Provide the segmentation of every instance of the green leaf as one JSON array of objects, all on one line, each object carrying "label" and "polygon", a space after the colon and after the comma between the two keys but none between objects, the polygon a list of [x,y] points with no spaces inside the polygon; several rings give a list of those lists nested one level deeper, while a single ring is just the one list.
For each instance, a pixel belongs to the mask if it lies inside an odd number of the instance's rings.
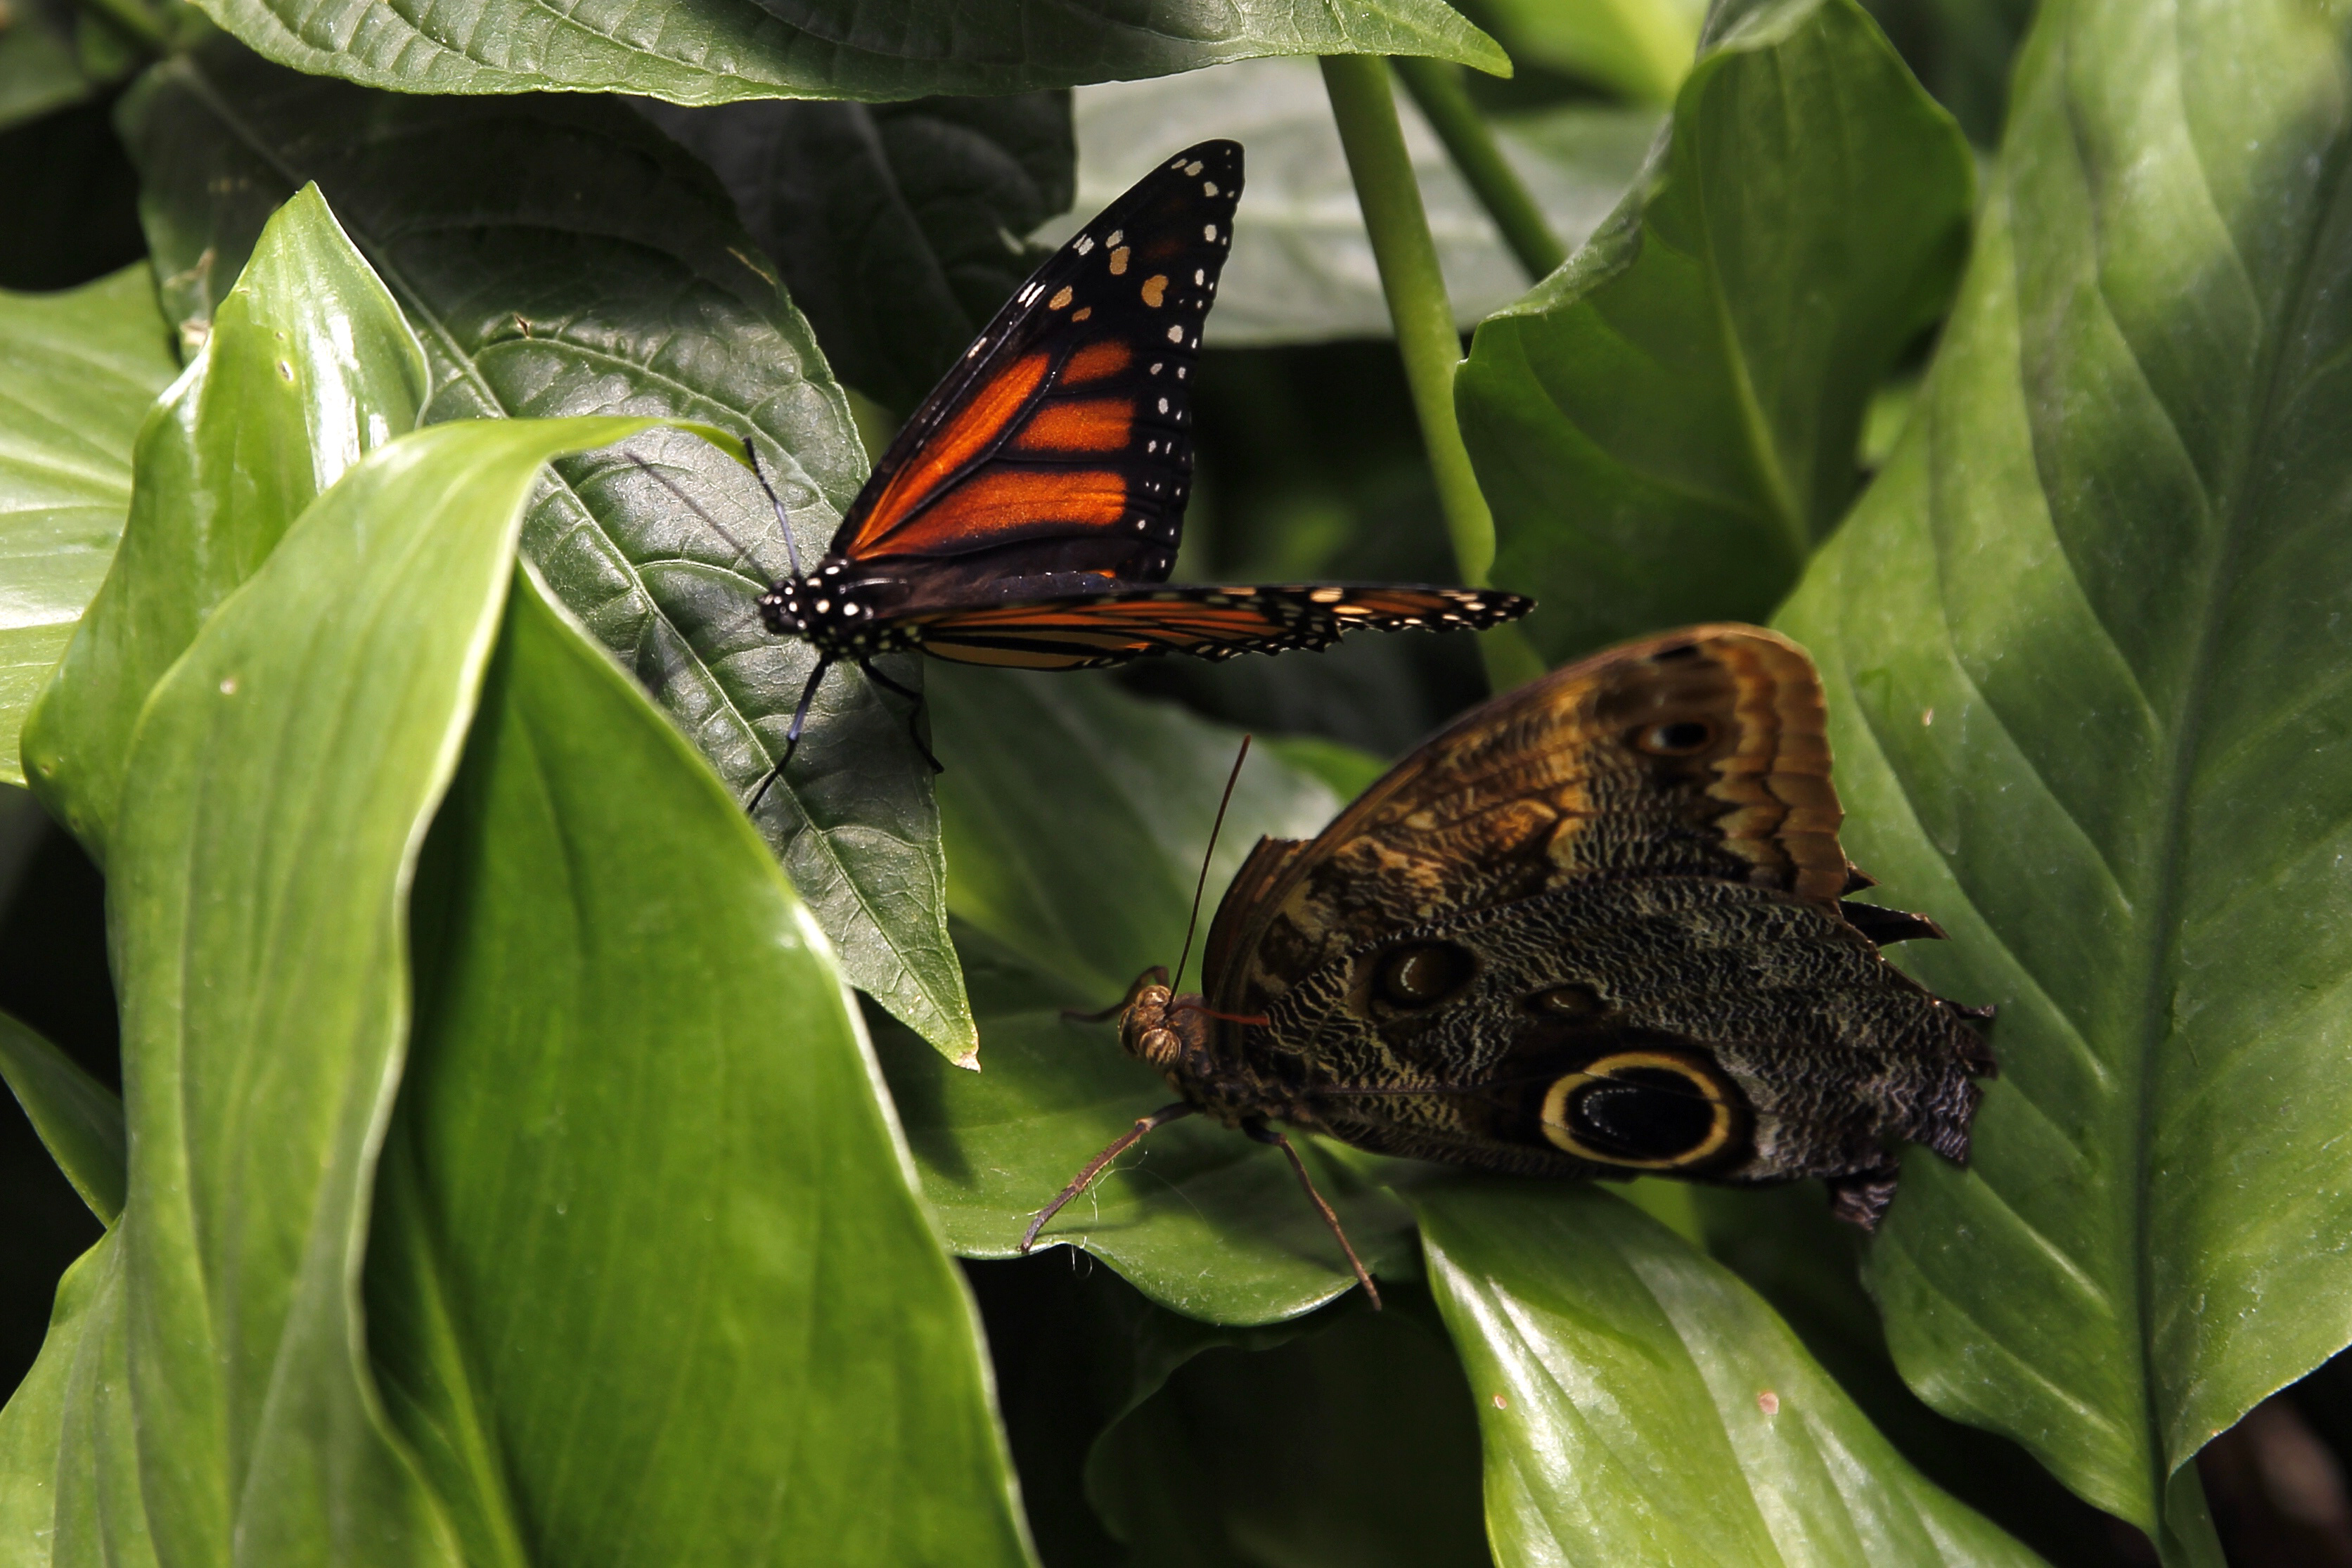
[{"label": "green leaf", "polygon": [[1508,57],[1442,0],[1376,0],[1346,7],[1299,7],[1275,0],[1234,0],[1207,12],[1185,0],[1029,0],[978,6],[926,0],[864,0],[853,7],[801,0],[670,0],[658,15],[572,10],[559,16],[511,0],[477,0],[425,13],[377,0],[325,12],[308,0],[204,0],[205,12],[263,56],[302,70],[404,92],[478,94],[607,89],[693,104],[780,97],[887,100],[944,93],[1005,93],[1186,71],[1223,62],[1270,55],[1430,55],[1508,75]]},{"label": "green leaf", "polygon": [[1706,11],[1706,0],[1478,0],[1471,8],[1517,61],[1591,81],[1627,96],[1663,105],[1670,102],[1690,69]]},{"label": "green leaf", "polygon": [[[658,413],[760,439],[806,560],[819,555],[867,468],[849,410],[803,321],[709,173],[638,116],[611,101],[551,96],[490,101],[395,97],[284,72],[227,47],[159,67],[125,103],[126,124],[149,187],[148,219],[159,269],[184,279],[175,313],[200,317],[207,307],[207,261],[238,257],[258,216],[294,178],[317,179],[425,342],[436,388],[425,419]],[[746,794],[772,765],[814,658],[808,645],[767,635],[752,601],[787,565],[781,531],[751,477],[729,452],[667,432],[635,445],[704,515],[651,476],[611,454],[561,464],[534,503],[522,546],[555,593],[656,696],[729,783]],[[974,1030],[946,927],[944,877],[929,771],[909,737],[903,708],[847,671],[821,690],[791,778],[765,796],[761,826],[840,954],[850,978],[951,1057],[970,1054]],[[919,688],[919,659],[882,661],[893,679]]]},{"label": "green leaf", "polygon": [[[97,1453],[101,1445],[119,1456],[131,1455],[135,1445],[122,1404],[100,1405],[100,1389],[127,1377],[120,1235],[111,1231],[68,1269],[60,1282],[39,1358],[0,1412],[0,1552],[24,1568],[105,1563],[107,1568],[153,1568],[157,1562],[148,1531],[134,1465],[100,1466]],[[87,1529],[58,1542],[61,1518],[101,1522],[104,1557],[99,1556],[100,1532]]]},{"label": "green leaf", "polygon": [[805,312],[837,376],[869,397],[903,414],[913,409],[1045,256],[1021,238],[1072,204],[1076,154],[1066,90],[982,99],[936,99],[890,105],[766,100],[697,110],[649,101],[642,111],[705,162],[725,183],[749,232],[776,262],[796,305]]},{"label": "green leaf", "polygon": [[66,294],[33,296],[0,292],[0,558],[5,558],[6,591],[0,598],[0,781],[22,783],[16,735],[26,711],[105,574],[131,501],[132,440],[143,415],[174,374],[167,331],[156,310],[151,273],[142,264]]},{"label": "green leaf", "polygon": [[[1247,150],[1247,180],[1228,260],[1205,333],[1211,346],[1223,347],[1391,335],[1391,323],[1319,70],[1307,61],[1265,60],[1160,80],[1112,83],[1079,89],[1075,96],[1079,180],[1072,218],[1045,226],[1039,237],[1060,241],[1144,174],[1163,153],[1200,139],[1207,127],[1243,141]],[[1590,234],[1623,195],[1658,128],[1655,110],[1585,105],[1559,108],[1497,122],[1498,140],[1563,241],[1573,244]],[[1526,276],[1416,108],[1401,97],[1399,108],[1456,319],[1465,330],[1525,289]]]},{"label": "green leaf", "polygon": [[2032,1563],[2039,1560],[1927,1481],[1874,1430],[1767,1305],[1738,1279],[1629,1205],[1591,1187],[1466,1178],[1423,1186],[1415,1194],[1432,1285],[1468,1372],[1486,1443],[1487,1528],[1500,1564],[1627,1562],[1637,1542],[1643,1562],[1799,1564]]},{"label": "green leaf", "polygon": [[0,1012],[0,1072],[62,1171],[100,1221],[110,1226],[121,1211],[126,1180],[127,1140],[121,1100],[48,1040],[9,1015]]},{"label": "green leaf", "polygon": [[1765,0],[1726,10],[1675,105],[1672,134],[1645,184],[1590,244],[1517,305],[1482,324],[1456,386],[1463,428],[1498,528],[1495,581],[1538,597],[1527,633],[1552,661],[1635,633],[1692,620],[1766,617],[1794,584],[1811,550],[1842,516],[1857,486],[1857,439],[1871,395],[1906,345],[1942,313],[1963,253],[1971,180],[1969,150],[1948,116],[1927,98],[1854,0]]},{"label": "green leaf", "polygon": [[518,584],[459,774],[435,825],[415,905],[419,979],[417,1030],[389,1143],[368,1268],[369,1332],[391,1410],[449,1508],[470,1563],[768,1563],[1018,1564],[1027,1560],[971,1304],[918,1199],[845,985],[821,934],[727,791],[630,681],[527,584]]},{"label": "green leaf", "polygon": [[[1240,737],[1082,675],[1027,676],[948,667],[933,673],[943,822],[950,843],[950,892],[981,1023],[982,1072],[964,1074],[884,1030],[877,1044],[929,1197],[952,1248],[968,1258],[1010,1257],[1034,1215],[1104,1145],[1172,1096],[1157,1074],[1123,1054],[1111,1026],[1066,1020],[1064,1008],[1095,1011],[1116,1002],[1145,967],[1176,963],[1207,836]],[[1351,1288],[1353,1276],[1278,1152],[1197,1118],[1162,1129],[1070,1205],[1040,1239],[1084,1246],[1165,1307],[1215,1322],[1263,1323],[1297,1316]],[[1328,790],[1268,757],[1253,757],[1242,773],[1210,873],[1202,931],[1219,892],[1261,832],[1294,837],[1318,830],[1337,804]],[[1376,1267],[1409,1258],[1409,1226],[1402,1206],[1304,1139],[1297,1141],[1361,1255]]]},{"label": "green leaf", "polygon": [[221,602],[259,567],[302,509],[366,452],[413,427],[426,389],[425,360],[395,305],[312,187],[272,218],[236,286],[222,302],[200,355],[141,426],[134,454],[135,483],[121,550],[24,730],[28,772],[44,805],[105,858],[138,717],[150,690]]},{"label": "green leaf", "polygon": [[1386,1312],[1347,1311],[1270,1349],[1211,1348],[1174,1371],[1163,1387],[1102,1435],[1087,1466],[1087,1489],[1110,1531],[1128,1545],[1131,1568],[1486,1568],[1491,1562],[1479,1507],[1479,1436],[1465,1376],[1422,1286],[1402,1283]]},{"label": "green leaf", "polygon": [[[410,1009],[404,897],[425,826],[454,769],[507,590],[522,509],[541,466],[555,454],[627,438],[640,421],[462,424],[411,435],[364,459],[313,504],[246,585],[222,605],[154,690],[138,729],[109,863],[110,935],[122,998],[124,1072],[131,1150],[129,1198],[116,1229],[128,1377],[104,1381],[73,1408],[98,1434],[79,1483],[98,1485],[133,1464],[158,1554],[167,1561],[257,1561],[454,1563],[457,1542],[384,1417],[367,1374],[357,1288],[378,1142],[396,1087]],[[57,1557],[82,1563],[114,1523],[106,1512],[70,1509],[61,1477]]]},{"label": "green leaf", "polygon": [[2337,163],[2352,152],[2352,43],[2342,22],[2294,4],[2165,13],[2120,0],[2048,5],[2021,59],[2011,128],[1960,300],[1901,446],[1852,522],[1818,561],[1784,621],[1822,664],[1853,856],[1887,884],[1887,902],[1933,912],[1953,937],[1905,960],[1942,994],[2002,1008],[1992,1043],[2003,1077],[1988,1089],[1969,1172],[1914,1159],[1871,1266],[1896,1359],[1913,1387],[1947,1414],[2014,1436],[2081,1495],[2199,1557],[2190,1456],[2256,1403],[2352,1341],[2352,1260],[2323,1239],[2352,1230],[2352,1160],[2341,1059],[2352,934],[2324,915],[2340,901],[2352,660],[2338,634],[2338,590],[2352,564],[2345,522],[2352,248]]}]

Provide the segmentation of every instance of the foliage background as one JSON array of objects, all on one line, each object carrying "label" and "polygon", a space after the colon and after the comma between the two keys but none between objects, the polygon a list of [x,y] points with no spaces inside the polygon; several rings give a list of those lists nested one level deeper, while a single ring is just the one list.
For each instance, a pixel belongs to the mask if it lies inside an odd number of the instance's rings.
[{"label": "foliage background", "polygon": [[[2341,1126],[2342,479],[2347,25],[2324,5],[1989,0],[1505,0],[1325,12],[1013,7],[677,1],[656,28],[488,0],[417,19],[391,5],[13,8],[0,30],[0,705],[33,783],[0,816],[0,1065],[30,1113],[0,1134],[15,1243],[0,1263],[0,1529],[26,1561],[992,1561],[1079,1563],[2350,1561]],[[783,552],[737,470],[694,437],[611,417],[698,420],[760,441],[780,467],[803,550],[821,545],[880,438],[1047,245],[1169,147],[1216,133],[1249,143],[1251,183],[1199,390],[1201,473],[1179,576],[1455,578],[1464,519],[1431,468],[1357,190],[1312,54],[1403,55],[1440,130],[1467,106],[1571,258],[1551,275],[1412,107],[1402,134],[1456,324],[1478,331],[1453,399],[1497,542],[1494,579],[1543,598],[1526,644],[1554,664],[1622,634],[1709,616],[1778,617],[1823,664],[1855,858],[1955,941],[1904,959],[1947,994],[2000,1003],[2002,1063],[1968,1173],[1915,1158],[1882,1239],[1841,1235],[1811,1193],[1542,1189],[1313,1152],[1393,1310],[1366,1314],[1273,1155],[1208,1127],[1171,1127],[1055,1229],[1073,1247],[1012,1259],[1026,1214],[1156,1093],[1102,1031],[1063,1022],[1173,949],[1236,725],[1278,738],[1245,777],[1212,882],[1263,832],[1301,833],[1489,680],[1465,639],[1380,638],[1316,656],[1035,680],[927,670],[937,794],[891,706],[833,683],[806,763],[747,835],[727,793],[761,772],[806,662],[744,629],[740,609]],[[600,446],[625,433],[758,556],[753,563]]]}]

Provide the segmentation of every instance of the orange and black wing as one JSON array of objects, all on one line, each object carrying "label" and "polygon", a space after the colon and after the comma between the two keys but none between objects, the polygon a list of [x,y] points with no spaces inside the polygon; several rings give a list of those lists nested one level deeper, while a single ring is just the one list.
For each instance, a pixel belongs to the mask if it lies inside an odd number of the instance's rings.
[{"label": "orange and black wing", "polygon": [[977,605],[912,616],[901,622],[918,631],[924,652],[958,662],[1048,669],[1112,665],[1174,652],[1215,659],[1242,653],[1326,648],[1349,630],[1478,629],[1525,615],[1533,602],[1508,592],[1425,586],[1298,584],[1183,587],[1104,592],[1029,602]]},{"label": "orange and black wing", "polygon": [[1202,332],[1226,254],[1243,174],[1243,148],[1231,141],[1210,141],[1173,155],[1090,222],[1023,285],[925,402],[887,451],[836,532],[829,554],[856,565],[862,576],[898,579],[891,616],[972,601],[1040,598],[1114,582],[1163,582],[1174,561],[1192,468],[1191,396]]}]

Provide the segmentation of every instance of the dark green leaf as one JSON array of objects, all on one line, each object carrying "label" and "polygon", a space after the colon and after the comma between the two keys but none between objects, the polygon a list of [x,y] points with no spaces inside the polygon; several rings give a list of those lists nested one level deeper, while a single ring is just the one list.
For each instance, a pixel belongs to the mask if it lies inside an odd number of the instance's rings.
[{"label": "dark green leaf", "polygon": [[[1058,240],[1119,194],[1162,153],[1213,132],[1240,139],[1247,149],[1247,184],[1235,225],[1234,244],[1204,336],[1213,347],[1391,335],[1389,314],[1320,73],[1309,61],[1266,60],[1180,77],[1085,88],[1076,94],[1079,182],[1073,218],[1045,232]],[[1503,148],[1565,243],[1581,241],[1622,196],[1659,125],[1657,112],[1587,104],[1514,118],[1496,126]],[[1465,330],[1524,291],[1526,276],[1409,99],[1398,102],[1456,319]]]},{"label": "dark green leaf", "polygon": [[503,604],[523,507],[539,468],[554,454],[627,437],[637,421],[465,424],[415,434],[368,458],[318,500],[246,585],[224,603],[154,691],[138,731],[110,858],[110,916],[122,994],[131,1194],[116,1229],[116,1327],[85,1355],[127,1356],[127,1376],[103,1376],[75,1395],[58,1468],[56,1557],[84,1563],[123,1521],[84,1492],[135,1467],[146,1526],[164,1561],[225,1561],[233,1542],[254,1562],[446,1563],[455,1555],[446,1524],[383,1417],[366,1375],[357,1288],[378,1132],[390,1110],[407,1022],[405,889],[426,819],[450,775]]},{"label": "dark green leaf", "polygon": [[1931,1405],[2017,1437],[2081,1495],[2156,1533],[2178,1560],[2200,1554],[2189,1458],[2217,1431],[2352,1340],[2352,1166],[2342,1046],[2352,929],[2341,926],[2352,665],[2339,610],[2349,573],[2352,240],[2341,166],[2352,151],[2352,45],[2342,21],[2300,6],[2155,11],[2110,0],[2048,5],[2023,56],[2010,130],[1960,301],[1903,442],[1853,521],[1818,561],[1785,621],[1822,662],[1854,858],[1887,883],[1887,902],[1932,912],[1953,935],[1906,958],[1943,994],[2002,1008],[1992,1043],[2004,1074],[1988,1091],[1969,1172],[1913,1159],[1871,1266],[1898,1365]]},{"label": "dark green leaf", "polygon": [[28,771],[45,805],[101,858],[106,857],[136,723],[148,693],[220,603],[259,568],[292,521],[353,461],[413,426],[426,389],[425,360],[397,308],[311,188],[272,218],[237,285],[222,302],[201,355],[140,426],[134,458],[138,477],[121,549],[23,732]]},{"label": "dark green leaf", "polygon": [[[1117,1002],[1143,968],[1176,963],[1203,848],[1239,737],[1166,708],[1129,699],[1097,677],[1003,675],[948,666],[933,673],[943,822],[951,847],[950,900],[969,931],[961,945],[982,1020],[982,1072],[965,1074],[885,1033],[877,1039],[901,1118],[950,1246],[968,1258],[1010,1257],[1031,1218],[1101,1147],[1172,1096],[1155,1073],[1123,1054],[1111,1026],[1066,1020],[1064,1008],[1098,1009]],[[1157,1302],[1211,1321],[1256,1323],[1296,1316],[1350,1288],[1353,1276],[1278,1152],[1201,1118],[1161,1129],[1062,1214],[1043,1239],[1075,1243],[1105,1258]],[[1336,805],[1328,791],[1269,757],[1254,756],[1243,772],[1210,874],[1202,930],[1220,890],[1260,833],[1298,836],[1317,830]],[[1304,1150],[1360,1253],[1376,1267],[1410,1258],[1407,1223],[1401,1205],[1311,1145]]]},{"label": "dark green leaf", "polygon": [[[0,1552],[25,1568],[104,1563],[107,1568],[154,1568],[156,1562],[137,1490],[135,1466],[119,1463],[110,1473],[100,1469],[96,1452],[102,1443],[117,1455],[131,1455],[135,1441],[127,1431],[128,1410],[97,1405],[100,1385],[125,1377],[121,1237],[111,1231],[68,1269],[60,1282],[39,1359],[0,1412]],[[58,1538],[61,1514],[93,1521],[104,1513],[108,1528],[103,1559],[90,1532],[68,1537],[60,1552]],[[102,1433],[86,1419],[68,1421],[68,1412],[112,1417]]]},{"label": "dark green leaf", "polygon": [[0,1072],[67,1177],[100,1221],[111,1225],[121,1211],[126,1179],[127,1142],[121,1100],[45,1037],[8,1015],[0,1012]]},{"label": "dark green leaf", "polygon": [[1675,105],[1672,134],[1645,185],[1566,268],[1482,327],[1456,386],[1465,436],[1497,521],[1496,582],[1538,598],[1528,633],[1553,661],[1633,633],[1697,619],[1765,617],[1794,584],[1810,551],[1843,514],[1857,486],[1857,440],[1871,393],[1906,346],[1943,311],[1962,255],[1972,179],[1967,146],[1949,120],[1920,89],[1855,0],[1767,0],[1727,8]]},{"label": "dark green leaf", "polygon": [[765,100],[697,110],[648,102],[647,116],[704,161],[725,182],[749,232],[775,261],[796,305],[806,314],[836,375],[868,396],[901,413],[913,409],[1044,256],[1023,238],[1073,200],[1076,156],[1067,91],[985,99],[935,99],[892,105]]},{"label": "dark green leaf", "polygon": [[282,65],[409,93],[497,94],[551,89],[612,89],[692,104],[779,97],[887,100],[944,93],[1005,93],[1186,71],[1225,61],[1279,54],[1427,54],[1507,75],[1503,51],[1440,0],[1376,0],[1343,7],[1302,7],[1275,0],[1233,0],[1207,10],[1189,0],[1039,0],[975,5],[967,0],[670,0],[657,12],[546,12],[512,0],[471,0],[425,12],[371,0],[325,17],[305,0],[208,0],[207,12],[245,42]]},{"label": "dark green leaf", "polygon": [[1635,1542],[1647,1561],[1801,1564],[2032,1563],[2039,1560],[1920,1477],[1870,1425],[1767,1305],[1736,1279],[1627,1204],[1593,1188],[1466,1178],[1421,1187],[1415,1196],[1433,1288],[1468,1372],[1486,1442],[1487,1527],[1501,1564],[1622,1562]]},{"label": "dark green leaf", "polygon": [[1463,1371],[1418,1283],[1400,1284],[1386,1312],[1350,1311],[1269,1350],[1212,1348],[1174,1371],[1163,1387],[1102,1436],[1087,1466],[1088,1492],[1137,1568],[1484,1568],[1491,1562],[1480,1510],[1478,1428]]},{"label": "dark green leaf", "polygon": [[[149,217],[159,268],[181,279],[179,315],[202,316],[216,269],[241,255],[253,225],[297,177],[317,180],[425,342],[436,387],[426,419],[656,412],[761,438],[805,559],[819,553],[866,470],[855,426],[810,335],[710,174],[640,118],[610,100],[545,97],[494,101],[401,98],[278,71],[234,48],[217,48],[152,72],[125,108],[150,191]],[[814,658],[804,644],[769,637],[752,614],[752,599],[786,565],[780,530],[742,465],[693,437],[669,433],[636,445],[706,513],[699,518],[654,478],[610,455],[562,464],[534,503],[523,546],[556,594],[647,687],[730,784],[745,791],[770,768]],[[767,795],[761,825],[857,984],[952,1056],[971,1050],[973,1028],[945,926],[944,881],[929,772],[908,737],[903,709],[847,672],[825,682],[791,779]],[[887,666],[902,685],[920,682],[912,659]]]},{"label": "dark green leaf", "polygon": [[418,1027],[387,1151],[368,1267],[369,1333],[394,1417],[417,1448],[474,1563],[764,1563],[1017,1565],[1026,1560],[969,1298],[933,1236],[885,1111],[851,996],[822,936],[727,792],[627,679],[527,584],[518,584],[467,748],[419,877]]},{"label": "dark green leaf", "polygon": [[155,308],[151,274],[136,265],[69,294],[38,297],[0,293],[0,560],[5,561],[6,592],[0,607],[0,781],[23,782],[16,739],[25,715],[106,574],[130,504],[132,440],[143,416],[174,374],[167,332]]}]

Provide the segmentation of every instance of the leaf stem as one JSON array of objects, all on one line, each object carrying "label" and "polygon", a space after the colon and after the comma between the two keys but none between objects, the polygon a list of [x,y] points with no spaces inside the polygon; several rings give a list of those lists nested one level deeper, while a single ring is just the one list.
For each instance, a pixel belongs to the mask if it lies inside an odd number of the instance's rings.
[{"label": "leaf stem", "polygon": [[[1461,344],[1383,62],[1376,57],[1323,57],[1325,81],[1376,260],[1461,581],[1470,586],[1486,586],[1496,550],[1492,514],[1478,485],[1455,415],[1453,381],[1461,361]],[[1541,673],[1543,663],[1515,626],[1480,633],[1481,651],[1492,688],[1505,690]]]},{"label": "leaf stem", "polygon": [[1453,62],[1418,57],[1400,57],[1391,63],[1446,149],[1458,171],[1487,212],[1531,281],[1541,279],[1563,263],[1567,253],[1530,192],[1506,157],[1488,123],[1469,98],[1462,68]]}]

